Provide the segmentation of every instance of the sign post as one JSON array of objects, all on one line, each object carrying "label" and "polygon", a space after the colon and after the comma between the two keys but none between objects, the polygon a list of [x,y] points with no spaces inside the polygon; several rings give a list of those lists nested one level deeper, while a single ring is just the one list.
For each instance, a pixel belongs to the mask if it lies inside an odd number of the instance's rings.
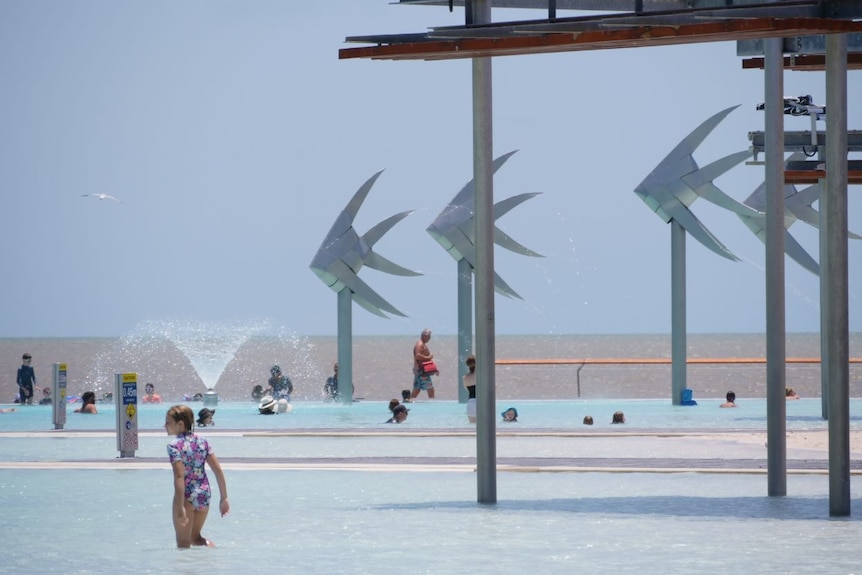
[{"label": "sign post", "polygon": [[115,391],[117,448],[120,453],[120,458],[133,458],[138,447],[137,388],[137,373],[126,373],[124,374],[115,374]]},{"label": "sign post", "polygon": [[52,394],[53,398],[52,405],[52,419],[55,430],[63,429],[66,422],[67,404],[67,363],[53,363],[53,379]]}]

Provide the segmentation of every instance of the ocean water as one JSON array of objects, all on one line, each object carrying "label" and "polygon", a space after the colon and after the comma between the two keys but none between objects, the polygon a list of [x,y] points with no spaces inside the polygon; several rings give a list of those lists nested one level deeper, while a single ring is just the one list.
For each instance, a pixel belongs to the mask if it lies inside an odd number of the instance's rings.
[{"label": "ocean water", "polygon": [[[156,323],[122,338],[0,338],[0,403],[11,403],[16,393],[15,376],[23,352],[31,352],[39,386],[50,385],[53,362],[67,363],[69,395],[93,390],[100,394],[113,389],[115,373],[136,372],[139,384],[152,382],[165,401],[172,402],[214,386],[221,398],[231,401],[247,400],[255,383],[265,385],[271,365],[279,364],[294,383],[296,400],[319,401],[323,384],[338,356],[335,336],[306,336],[240,327],[220,326],[190,329]],[[496,366],[496,395],[499,400],[530,399],[643,399],[671,397],[671,365],[597,365],[512,366]],[[498,335],[496,342],[496,359],[671,358],[671,338],[666,335]],[[412,388],[412,348],[417,336],[358,336],[354,338],[354,397],[382,401],[399,396],[402,389]],[[719,398],[732,389],[740,399],[765,397],[765,364],[738,365],[689,365],[687,379],[696,399]],[[689,334],[688,357],[765,357],[764,334]],[[452,335],[434,335],[429,345],[442,372],[435,380],[438,400],[457,400],[457,338]],[[787,364],[787,383],[804,397],[820,397],[820,364]],[[819,334],[787,334],[786,357],[820,357]],[[862,364],[850,364],[850,397],[862,397]],[[862,333],[853,333],[850,339],[850,357],[862,357]]]}]

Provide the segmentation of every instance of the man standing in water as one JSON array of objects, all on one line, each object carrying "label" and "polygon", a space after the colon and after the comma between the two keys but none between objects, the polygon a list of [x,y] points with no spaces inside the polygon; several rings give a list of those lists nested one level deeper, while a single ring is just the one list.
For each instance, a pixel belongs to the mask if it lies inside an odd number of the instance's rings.
[{"label": "man standing in water", "polygon": [[18,369],[17,376],[17,382],[19,389],[21,404],[32,404],[34,389],[36,382],[35,372],[31,364],[32,356],[28,353],[24,353],[22,359],[22,366]]},{"label": "man standing in water", "polygon": [[422,363],[433,360],[433,355],[430,351],[427,345],[431,338],[431,330],[426,328],[422,332],[419,339],[414,346],[413,351],[414,363],[413,370],[414,380],[411,398],[416,398],[419,394],[421,390],[425,390],[429,398],[434,398],[435,394],[431,374],[423,371]]},{"label": "man standing in water", "polygon": [[289,403],[294,389],[292,382],[287,376],[283,374],[280,366],[274,365],[271,369],[271,377],[269,380],[269,388],[266,394],[270,394],[277,399],[285,398]]},{"label": "man standing in water", "polygon": [[324,401],[332,401],[336,399],[338,395],[338,363],[336,362],[333,367],[333,376],[328,377],[324,385]]}]

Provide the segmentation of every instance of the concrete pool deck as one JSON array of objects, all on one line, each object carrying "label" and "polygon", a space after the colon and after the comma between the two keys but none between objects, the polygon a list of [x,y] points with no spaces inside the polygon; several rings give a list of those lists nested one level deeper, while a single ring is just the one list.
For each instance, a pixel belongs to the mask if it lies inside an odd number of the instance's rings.
[{"label": "concrete pool deck", "polygon": [[[518,472],[709,473],[766,474],[766,432],[736,431],[633,431],[617,432],[525,429],[497,432],[497,472]],[[398,428],[384,431],[299,429],[286,431],[198,430],[211,439],[221,462],[226,470],[275,470],[448,471],[475,472],[474,433],[462,430],[423,430]],[[0,469],[153,469],[166,467],[165,457],[159,456],[168,437],[162,433],[147,430],[139,434],[141,443],[148,446],[133,458],[108,457],[111,448],[100,450],[107,456],[94,458],[87,454],[79,459],[69,457],[71,444],[50,442],[58,451],[37,448],[41,441],[62,439],[84,442],[94,440],[109,444],[116,437],[112,431],[50,431],[0,433],[0,439],[31,439],[31,448],[26,455],[11,461],[0,453]],[[800,431],[787,433],[787,474],[828,474],[828,431]],[[851,475],[862,475],[862,452],[851,451]],[[862,448],[862,431],[852,431],[851,447]]]}]

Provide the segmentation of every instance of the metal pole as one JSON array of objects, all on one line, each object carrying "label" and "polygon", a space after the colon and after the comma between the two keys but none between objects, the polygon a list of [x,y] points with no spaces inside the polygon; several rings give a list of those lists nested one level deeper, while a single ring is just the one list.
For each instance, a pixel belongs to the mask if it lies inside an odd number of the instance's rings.
[{"label": "metal pole", "polygon": [[[477,499],[479,503],[496,503],[496,454],[495,363],[494,263],[493,254],[493,181],[492,62],[490,58],[473,58],[472,63],[473,110],[473,154],[474,158],[476,275],[475,297],[476,307],[477,403],[477,470],[478,492]],[[473,0],[473,20],[478,24],[491,22],[491,0]]]},{"label": "metal pole", "polygon": [[[829,341],[827,335],[829,331],[828,319],[830,315],[830,276],[828,248],[829,243],[823,207],[827,201],[827,180],[821,177],[818,181],[819,187],[819,205],[821,212],[821,224],[819,228],[819,267],[820,273],[819,277],[820,297],[820,338],[821,362],[820,366],[821,376],[821,411],[823,420],[829,420],[829,387],[827,361],[829,354]],[[818,160],[825,162],[825,156],[828,152],[820,148],[818,152]]]},{"label": "metal pole", "polygon": [[337,338],[338,348],[337,352],[339,368],[338,379],[338,400],[344,403],[352,403],[354,390],[352,380],[352,292],[347,287],[338,292],[337,315],[337,324],[338,334]]},{"label": "metal pole", "polygon": [[783,129],[783,58],[781,38],[764,39],[765,111],[766,247],[765,251],[766,289],[767,431],[768,492],[769,496],[783,496],[787,495],[786,478],[786,401],[785,397],[786,371],[785,327],[784,246],[784,152]]},{"label": "metal pole", "polygon": [[468,370],[465,363],[466,357],[472,353],[473,338],[472,321],[473,313],[472,298],[473,280],[472,282],[473,269],[470,263],[463,258],[458,261],[458,289],[457,293],[458,305],[458,357],[459,363],[457,384],[459,403],[467,404],[469,394],[463,385],[463,378]]},{"label": "metal pole", "polygon": [[580,375],[581,370],[582,370],[585,365],[585,363],[581,363],[577,369],[576,375],[577,385],[577,397],[580,398],[581,396]]},{"label": "metal pole", "polygon": [[828,369],[829,417],[829,470],[830,516],[850,516],[849,372],[848,238],[847,157],[847,37],[842,34],[826,35],[826,95],[828,155],[826,159],[827,191],[820,206],[822,226],[826,228],[827,244],[829,307],[826,321],[827,331],[820,336],[828,338],[828,357],[822,359],[821,369]]},{"label": "metal pole", "polygon": [[686,299],[686,232],[682,225],[672,219],[671,224],[671,255],[672,339],[672,405],[682,405],[682,390],[687,387],[687,340]]}]

